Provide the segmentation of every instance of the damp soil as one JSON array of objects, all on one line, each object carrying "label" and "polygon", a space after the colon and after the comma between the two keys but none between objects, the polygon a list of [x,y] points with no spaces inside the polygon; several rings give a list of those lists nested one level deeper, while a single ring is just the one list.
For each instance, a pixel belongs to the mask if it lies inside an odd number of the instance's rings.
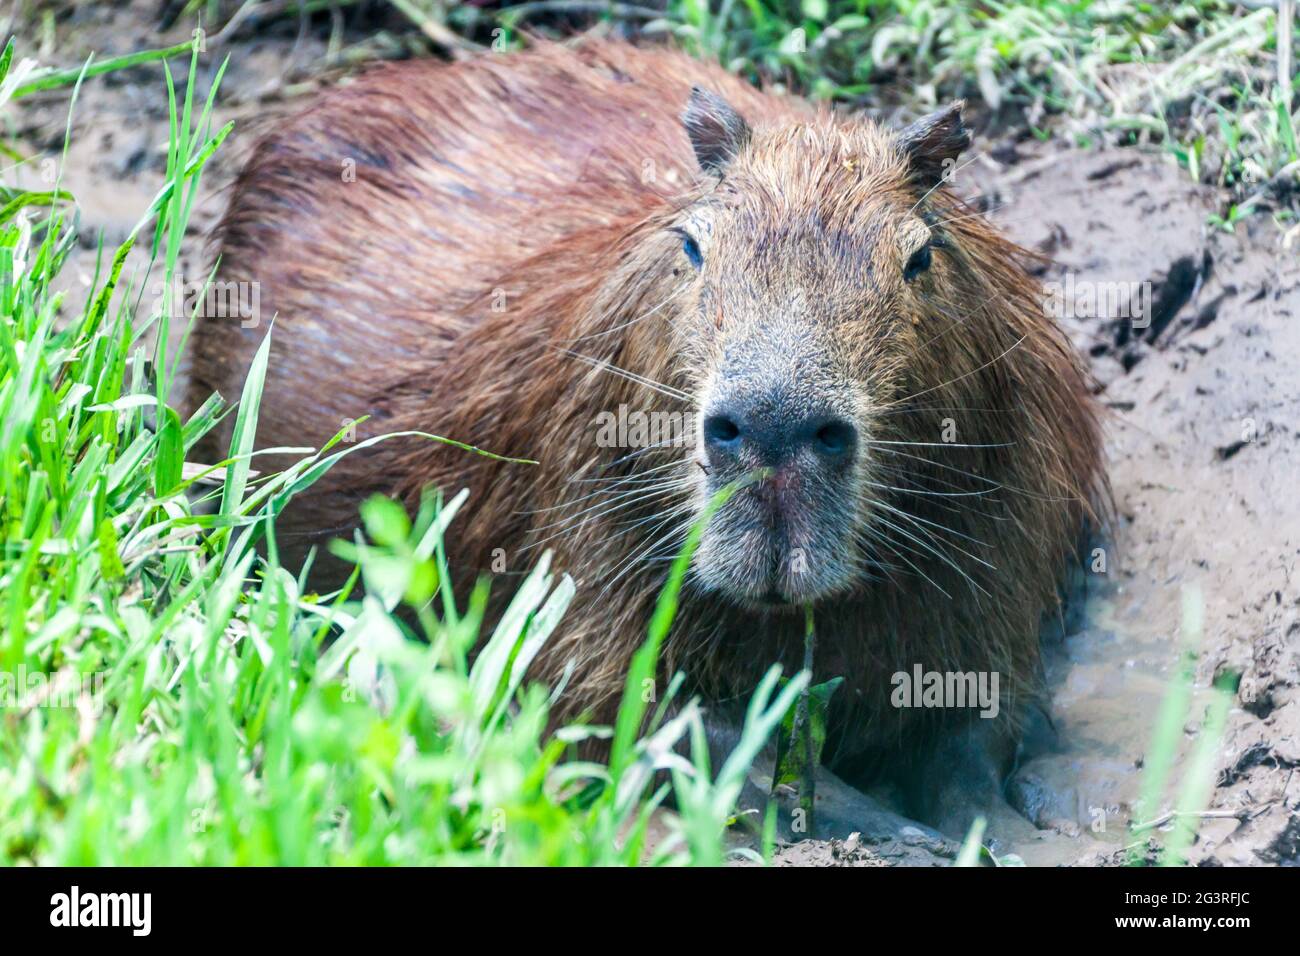
[{"label": "damp soil", "polygon": [[[1134,808],[1141,769],[1159,708],[1187,643],[1196,657],[1193,702],[1184,726],[1182,757],[1198,742],[1207,690],[1220,675],[1240,675],[1227,729],[1216,754],[1216,785],[1190,857],[1197,864],[1295,863],[1300,781],[1292,778],[1300,756],[1300,704],[1296,690],[1300,653],[1300,498],[1293,491],[1300,464],[1296,427],[1300,403],[1300,248],[1286,248],[1282,232],[1264,215],[1239,223],[1231,234],[1207,225],[1220,197],[1194,184],[1169,160],[1125,151],[1057,151],[1046,147],[1007,169],[984,164],[971,179],[995,221],[1025,246],[1052,257],[1044,281],[1150,282],[1148,323],[1102,315],[1064,321],[1073,339],[1090,363],[1107,413],[1107,456],[1116,509],[1104,574],[1085,574],[1074,597],[1078,613],[1069,615],[1047,648],[1057,748],[1023,764],[1016,782],[1037,795],[1041,824],[1071,823],[1081,831],[1063,844],[1056,832],[1016,848],[1028,862],[1103,862],[1127,841],[1129,819],[1159,820],[1171,807]],[[1190,601],[1204,607],[1201,634],[1183,634],[1183,606]]]},{"label": "damp soil", "polygon": [[[1300,460],[1300,242],[1287,249],[1280,228],[1264,214],[1239,222],[1232,234],[1208,225],[1223,197],[1194,183],[1166,157],[1132,150],[1075,150],[1004,134],[980,141],[953,183],[1019,243],[1044,255],[1043,282],[1150,283],[1149,325],[1093,309],[1062,321],[1092,370],[1106,414],[1106,448],[1116,507],[1113,527],[1101,543],[1105,570],[1090,570],[1073,584],[1068,613],[1044,635],[1052,709],[1009,784],[1031,816],[999,848],[1033,865],[1108,865],[1123,859],[1133,819],[1160,819],[1171,807],[1135,807],[1157,711],[1177,669],[1184,643],[1182,608],[1188,599],[1202,602],[1205,623],[1196,642],[1193,705],[1183,728],[1181,757],[1197,745],[1210,685],[1222,673],[1240,674],[1236,698],[1215,757],[1215,786],[1190,857],[1197,864],[1300,864],[1300,496],[1295,492]],[[62,280],[77,303],[94,276],[99,236],[109,254],[126,236],[162,184],[167,128],[162,70],[154,64],[86,82],[71,118],[71,149],[61,157],[68,116],[66,93],[32,95],[5,118],[28,162],[8,176],[22,186],[47,188],[51,168],[77,198],[83,240]],[[220,214],[227,186],[261,125],[301,104],[303,94],[338,77],[327,70],[325,31],[272,28],[223,43],[202,59],[202,90],[226,52],[232,55],[214,115],[217,125],[235,119],[237,129],[209,165],[180,264],[184,276],[202,280],[210,263],[202,240]],[[825,814],[841,832],[781,846],[778,865],[948,865],[956,855],[952,842],[870,804],[868,825],[854,828],[851,811]],[[84,6],[56,23],[54,52],[43,61],[69,67],[92,51],[101,57],[185,39],[186,30],[159,31],[148,5]],[[145,252],[136,250],[136,289],[149,296]],[[821,799],[849,806],[834,789]]]}]

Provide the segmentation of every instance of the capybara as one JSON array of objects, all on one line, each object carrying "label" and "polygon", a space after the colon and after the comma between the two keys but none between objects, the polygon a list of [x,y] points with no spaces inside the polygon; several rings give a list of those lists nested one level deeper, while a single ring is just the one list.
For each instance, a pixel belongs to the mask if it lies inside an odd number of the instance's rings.
[{"label": "capybara", "polygon": [[[1026,271],[1027,255],[951,192],[968,135],[957,103],[898,131],[758,88],[676,51],[589,39],[448,64],[416,61],[378,67],[326,93],[263,137],[236,182],[218,235],[221,281],[259,283],[262,322],[206,318],[195,333],[194,396],[237,398],[253,353],[275,319],[257,446],[317,445],[364,415],[355,438],[405,431],[432,433],[535,464],[497,461],[419,437],[390,439],[348,457],[283,515],[280,544],[347,534],[363,498],[381,491],[413,503],[426,485],[472,494],[447,536],[451,567],[463,585],[482,573],[525,571],[547,547],[578,582],[577,600],[532,671],[554,685],[572,667],[556,715],[609,722],[671,561],[709,497],[732,480],[754,475],[704,530],[664,652],[661,678],[682,671],[722,731],[774,661],[791,673],[802,665],[805,605],[812,605],[818,638],[815,681],[845,678],[833,699],[827,761],[864,779],[895,770],[913,816],[955,829],[961,806],[998,796],[1020,709],[1035,689],[1041,618],[1058,610],[1058,584],[1105,489],[1097,415],[1082,366]],[[997,719],[968,701],[901,694],[898,674],[996,679]],[[507,599],[517,578],[499,574],[493,593]]]}]

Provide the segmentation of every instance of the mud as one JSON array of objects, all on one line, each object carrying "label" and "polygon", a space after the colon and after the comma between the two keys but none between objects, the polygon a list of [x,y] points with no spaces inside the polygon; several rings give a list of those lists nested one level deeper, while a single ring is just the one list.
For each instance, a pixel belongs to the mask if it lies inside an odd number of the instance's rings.
[{"label": "mud", "polygon": [[[7,168],[5,183],[33,190],[63,189],[74,194],[81,240],[56,284],[69,292],[72,309],[79,309],[102,255],[103,267],[143,216],[164,182],[168,133],[167,91],[162,65],[153,62],[84,81],[69,114],[70,88],[30,94],[11,107],[6,121],[25,162]],[[206,135],[211,135],[233,120],[237,128],[206,165],[177,269],[185,282],[204,282],[212,265],[205,240],[224,208],[223,190],[234,178],[258,130],[337,74],[326,69],[325,37],[283,28],[228,44],[209,38],[206,53],[199,58],[195,119],[225,54],[231,54],[231,66],[224,75]],[[70,14],[58,18],[52,47],[58,54],[42,54],[39,36],[18,24],[16,58],[33,57],[41,65],[75,70],[93,53],[96,62],[122,54],[186,42],[192,29],[156,30],[155,11],[139,7],[79,4]],[[159,307],[163,294],[159,275],[149,273],[148,242],[139,241],[123,272],[146,315]],[[188,77],[188,56],[168,61],[177,90],[182,94]],[[184,330],[178,321],[171,330],[174,347]]]},{"label": "mud", "polygon": [[[1043,282],[1151,283],[1150,323],[1143,326],[1099,310],[1062,320],[1096,375],[1099,395],[1109,410],[1108,455],[1117,508],[1112,535],[1102,543],[1106,571],[1085,573],[1075,584],[1071,610],[1046,635],[1052,706],[1009,786],[1034,823],[1019,819],[998,849],[1033,865],[1116,864],[1130,845],[1146,853],[1147,836],[1131,836],[1129,821],[1159,819],[1171,806],[1135,807],[1156,713],[1180,660],[1182,605],[1189,594],[1204,602],[1204,628],[1195,651],[1195,693],[1181,742],[1183,758],[1197,744],[1210,682],[1226,671],[1241,675],[1236,699],[1216,755],[1216,784],[1191,855],[1197,864],[1300,864],[1300,582],[1300,497],[1294,490],[1300,467],[1300,240],[1285,246],[1283,229],[1262,213],[1238,224],[1232,235],[1207,225],[1221,197],[1193,183],[1165,157],[1136,151],[1080,151],[1002,139],[977,142],[978,157],[954,181],[1017,240],[1051,258],[1042,268]],[[94,271],[96,234],[110,251],[125,237],[161,185],[167,130],[162,70],[148,66],[86,82],[73,115],[71,149],[61,162],[67,94],[43,94],[24,101],[8,117],[29,163],[8,175],[22,186],[42,187],[43,160],[53,159],[77,201],[84,239],[65,281],[86,287]],[[221,210],[221,193],[252,139],[253,119],[282,112],[324,75],[326,33],[279,28],[230,43],[203,58],[204,89],[222,55],[232,55],[214,121],[239,124],[208,170],[180,267],[187,278],[207,275],[202,237]],[[953,843],[894,815],[873,798],[830,785],[822,793],[823,836],[781,847],[779,865],[948,865],[956,855]],[[185,39],[186,29],[157,33],[151,11],[87,7],[57,24],[54,64],[69,67],[92,49],[102,56]],[[19,48],[31,56],[35,39]]]},{"label": "mud", "polygon": [[[1196,650],[1195,693],[1184,735],[1184,755],[1199,735],[1205,689],[1224,670],[1242,675],[1219,752],[1217,785],[1200,827],[1192,862],[1295,863],[1300,783],[1290,786],[1300,743],[1296,685],[1300,651],[1300,585],[1294,573],[1300,548],[1300,500],[1291,492],[1300,458],[1295,432],[1300,393],[1295,381],[1300,344],[1300,248],[1285,248],[1283,233],[1267,216],[1253,217],[1229,234],[1206,225],[1218,197],[1190,183],[1170,160],[1126,152],[1048,152],[1040,170],[1022,178],[1014,170],[980,170],[982,192],[995,198],[994,218],[1022,243],[1054,257],[1044,280],[1150,281],[1152,308],[1147,329],[1105,316],[1065,322],[1078,346],[1089,357],[1109,410],[1108,456],[1118,512],[1107,573],[1087,575],[1083,614],[1067,623],[1048,660],[1059,751],[1028,760],[1016,778],[1040,795],[1044,817],[1078,824],[1082,832],[1073,842],[1113,847],[1124,840],[1156,714],[1177,663],[1184,596],[1201,596],[1205,626]],[[1139,819],[1158,819],[1170,806],[1142,808]],[[1018,848],[1028,862],[1039,862],[1040,846]]]}]

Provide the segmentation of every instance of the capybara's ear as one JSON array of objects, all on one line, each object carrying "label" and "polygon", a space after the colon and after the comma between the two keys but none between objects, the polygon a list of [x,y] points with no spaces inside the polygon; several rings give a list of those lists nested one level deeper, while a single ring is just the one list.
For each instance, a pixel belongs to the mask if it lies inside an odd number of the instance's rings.
[{"label": "capybara's ear", "polygon": [[910,165],[915,178],[924,188],[929,189],[950,178],[958,157],[971,143],[971,135],[963,123],[961,112],[964,105],[963,101],[957,101],[944,108],[921,118],[899,132],[899,144]]},{"label": "capybara's ear", "polygon": [[697,86],[692,88],[687,106],[682,115],[682,120],[701,168],[707,172],[721,172],[748,141],[751,133],[749,125],[728,103],[715,93]]}]

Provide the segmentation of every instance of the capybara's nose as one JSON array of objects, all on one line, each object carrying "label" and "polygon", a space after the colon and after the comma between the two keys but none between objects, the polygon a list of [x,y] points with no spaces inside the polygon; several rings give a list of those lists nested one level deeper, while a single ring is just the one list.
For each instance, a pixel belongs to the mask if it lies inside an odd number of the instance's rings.
[{"label": "capybara's nose", "polygon": [[710,461],[716,464],[735,462],[745,467],[774,466],[796,458],[804,451],[811,451],[817,460],[831,463],[849,459],[857,446],[857,428],[850,420],[837,414],[823,411],[807,414],[766,413],[733,406],[722,406],[708,413],[702,424],[705,451]]}]

